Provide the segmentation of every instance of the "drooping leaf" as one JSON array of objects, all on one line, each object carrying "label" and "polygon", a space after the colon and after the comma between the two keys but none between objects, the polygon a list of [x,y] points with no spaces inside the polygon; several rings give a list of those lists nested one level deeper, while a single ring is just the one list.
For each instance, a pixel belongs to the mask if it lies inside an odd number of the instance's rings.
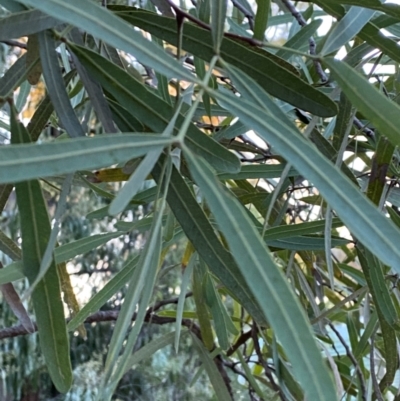
[{"label": "drooping leaf", "polygon": [[329,33],[321,51],[321,55],[327,55],[337,50],[351,40],[365,25],[373,16],[376,13],[363,7],[351,7],[344,17],[337,23]]},{"label": "drooping leaf", "polygon": [[[118,132],[114,124],[111,111],[109,105],[105,99],[101,86],[97,82],[93,80],[79,61],[79,59],[72,53],[71,55],[79,75],[84,85],[94,109],[95,109],[97,115],[103,126],[105,133],[113,133]],[[77,43],[83,46],[83,41],[81,35],[77,29],[73,29],[70,34],[76,44]]]},{"label": "drooping leaf", "polygon": [[211,2],[211,30],[213,41],[214,50],[215,54],[219,54],[221,43],[223,39],[224,31],[225,21],[227,10],[227,0],[215,0]]},{"label": "drooping leaf", "polygon": [[[327,400],[336,400],[336,392],[331,379],[315,342],[303,311],[283,275],[273,261],[270,254],[243,208],[238,202],[221,188],[212,171],[201,159],[186,151],[185,153],[192,175],[202,191],[221,230],[226,236],[226,240],[240,270],[251,289],[259,304],[291,361],[295,375],[310,399]],[[268,294],[268,305],[264,302],[265,294]],[[302,351],[307,348],[307,355]],[[311,376],[314,380],[310,381]]]},{"label": "drooping leaf", "polygon": [[129,160],[133,157],[141,156],[151,150],[167,146],[171,143],[171,139],[152,134],[129,134],[117,135],[112,134],[89,138],[82,138],[39,144],[29,144],[1,147],[0,152],[0,183],[15,182],[57,174],[64,174],[86,169],[93,169]]},{"label": "drooping leaf", "polygon": [[[67,333],[58,275],[54,259],[45,275],[33,292],[32,297],[41,346],[48,370],[54,384],[59,391],[64,393],[68,391],[72,383],[72,372],[69,354],[69,342]],[[38,181],[34,180],[15,184],[17,200],[20,215],[23,258],[23,270],[30,283],[34,282],[39,271],[41,260],[44,254],[50,234],[51,228],[43,195]],[[12,144],[29,142],[29,136],[22,124],[17,121],[14,113],[11,120]]]},{"label": "drooping leaf", "polygon": [[55,49],[56,45],[55,41],[49,31],[38,33],[41,64],[43,70],[43,74],[51,101],[63,127],[67,132],[70,137],[76,137],[85,136],[85,133],[77,117],[71,104],[63,82],[63,79],[58,61],[58,57]]},{"label": "drooping leaf", "polygon": [[[267,141],[303,175],[314,184],[330,204],[344,223],[356,237],[383,261],[397,271],[400,267],[398,263],[400,256],[400,251],[393,239],[400,235],[399,230],[379,211],[364,196],[340,171],[340,170],[319,153],[315,147],[301,135],[295,126],[291,123],[277,106],[268,98],[266,93],[250,78],[230,67],[231,72],[237,81],[249,89],[252,97],[248,99],[229,96],[224,93],[211,91],[213,95],[233,113],[240,117],[246,125],[256,130],[261,137]],[[392,137],[396,134],[390,133]]]},{"label": "drooping leaf", "polygon": [[[242,275],[230,253],[223,247],[208,219],[204,212],[197,202],[187,185],[177,170],[173,168],[167,199],[170,207],[185,233],[194,246],[199,255],[206,263],[209,267],[212,273],[226,286],[230,293],[237,297],[246,309],[259,324],[263,324],[265,319],[260,309]],[[153,170],[153,176],[158,183],[160,178],[160,167],[158,163]]]},{"label": "drooping leaf", "polygon": [[368,80],[345,63],[335,59],[327,58],[325,62],[332,72],[336,81],[354,106],[370,120],[372,124],[396,146],[400,146],[400,129],[398,123],[398,116],[400,112],[400,107],[394,102],[389,99],[373,86],[369,84]]},{"label": "drooping leaf", "polygon": [[193,342],[197,351],[209,378],[212,384],[218,401],[231,401],[232,398],[228,390],[221,374],[216,365],[212,359],[209,353],[200,340],[196,336],[191,333]]}]

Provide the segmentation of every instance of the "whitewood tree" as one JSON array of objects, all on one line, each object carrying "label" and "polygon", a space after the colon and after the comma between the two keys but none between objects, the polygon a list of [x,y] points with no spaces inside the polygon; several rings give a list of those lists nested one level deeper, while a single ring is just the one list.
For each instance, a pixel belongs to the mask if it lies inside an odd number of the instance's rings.
[{"label": "whitewood tree", "polygon": [[[129,5],[85,0],[1,0],[0,37],[3,55],[19,49],[17,61],[4,64],[0,80],[1,126],[5,138],[0,149],[0,210],[15,193],[20,222],[18,235],[0,231],[0,249],[9,262],[0,272],[3,297],[20,323],[0,330],[0,337],[31,336],[37,331],[44,363],[58,393],[67,393],[75,385],[71,357],[70,342],[74,332],[85,338],[85,323],[115,321],[105,360],[101,361],[94,393],[102,400],[110,400],[126,374],[159,350],[172,345],[178,354],[187,352],[188,341],[196,352],[199,372],[205,372],[217,400],[239,399],[241,388],[252,399],[331,401],[342,399],[400,399],[394,381],[398,367],[399,299],[397,275],[400,271],[399,155],[400,133],[399,116],[400,6],[375,0],[321,0],[306,2],[257,0],[253,6],[246,0],[200,0],[177,4],[171,0],[136,1]],[[82,305],[78,306],[67,268],[81,254],[133,232],[142,234],[142,246],[120,254],[122,268],[112,272],[104,286]],[[107,199],[107,206],[90,210],[99,219],[114,218],[115,228],[62,244],[63,215],[70,202],[69,192],[85,186],[93,197]],[[176,249],[176,244],[183,244],[179,266],[171,267],[181,275],[179,298],[161,298],[156,290],[167,268],[165,261]],[[43,83],[47,91],[31,116],[21,122],[32,91]],[[137,340],[147,325],[162,325],[166,331],[143,344]],[[125,287],[122,306],[105,312],[102,307]],[[58,193],[56,207],[45,200],[43,194],[50,186]],[[134,212],[146,210],[141,220],[126,221],[127,211]],[[26,278],[29,284],[21,304],[19,283]]]}]

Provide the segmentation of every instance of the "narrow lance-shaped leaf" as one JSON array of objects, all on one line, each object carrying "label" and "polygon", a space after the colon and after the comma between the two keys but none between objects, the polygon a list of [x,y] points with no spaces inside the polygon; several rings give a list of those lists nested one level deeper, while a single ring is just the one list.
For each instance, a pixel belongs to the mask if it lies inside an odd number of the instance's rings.
[{"label": "narrow lance-shaped leaf", "polygon": [[70,0],[66,2],[62,0],[43,0],[39,2],[35,0],[20,0],[20,3],[39,9],[47,14],[73,25],[119,49],[123,50],[134,55],[144,64],[169,77],[176,77],[189,80],[193,79],[190,73],[183,68],[178,62],[168,55],[157,45],[143,37],[140,33],[136,31],[128,24],[116,16],[100,5],[89,0]]},{"label": "narrow lance-shaped leaf", "polygon": [[218,401],[232,401],[232,398],[224,380],[214,361],[212,359],[209,353],[202,343],[195,335],[191,333],[192,335],[193,344],[199,353],[199,356],[201,360],[209,378],[213,387]]},{"label": "narrow lance-shaped leaf", "polygon": [[[132,197],[134,197],[153,168],[159,157],[163,149],[161,149],[150,151],[140,163],[134,171],[128,181],[120,191],[110,205],[109,211],[111,215],[115,215],[123,211],[128,204]],[[171,137],[182,103],[176,108],[176,111],[162,134],[163,137]]]},{"label": "narrow lance-shaped leaf", "polygon": [[271,0],[256,0],[257,4],[257,11],[255,16],[254,27],[254,33],[253,37],[263,42],[265,38],[265,32],[267,27],[269,14],[270,10]]},{"label": "narrow lance-shaped leaf", "polygon": [[[32,297],[39,334],[41,349],[45,359],[48,370],[54,384],[59,391],[65,393],[70,388],[72,381],[72,372],[69,354],[69,344],[59,282],[56,265],[53,259],[49,269],[34,291]],[[23,270],[30,283],[34,282],[39,271],[41,262],[49,239],[51,230],[45,202],[39,182],[35,180],[16,184],[17,201],[20,215],[23,258]],[[23,143],[29,141],[29,136],[22,124],[16,121],[16,116],[12,110],[11,126],[12,134],[12,143]]]},{"label": "narrow lance-shaped leaf", "polygon": [[[309,400],[336,400],[336,392],[331,379],[322,358],[303,311],[290,288],[288,283],[278,267],[273,261],[269,252],[248,216],[238,201],[227,193],[216,179],[211,169],[200,159],[195,157],[191,152],[186,150],[185,155],[192,175],[202,191],[215,218],[243,275],[260,305],[265,315],[275,332],[279,341],[287,352],[292,364],[295,375],[303,387]],[[267,295],[268,303],[264,302]]]},{"label": "narrow lance-shaped leaf", "polygon": [[[185,181],[177,170],[173,168],[167,199],[168,203],[180,225],[200,256],[207,264],[213,274],[217,277],[233,296],[235,296],[244,307],[259,324],[265,324],[265,318],[249,287],[245,281],[232,256],[224,247],[215,233],[213,228],[203,210],[197,202]],[[160,181],[160,162],[158,162],[155,167],[152,174],[157,183]]]},{"label": "narrow lance-shaped leaf", "polygon": [[211,29],[213,40],[214,50],[216,54],[219,54],[220,46],[223,38],[225,21],[227,9],[227,0],[212,0],[211,3]]},{"label": "narrow lance-shaped leaf", "polygon": [[[379,27],[373,22],[368,22],[364,27],[359,33],[358,35],[361,39],[366,41],[370,45],[374,48],[380,49],[383,53],[391,57],[395,61],[400,62],[400,47],[396,41],[385,35],[385,33],[381,32]],[[344,7],[340,5],[334,4],[330,1],[324,0],[315,0],[314,2],[324,10],[325,10],[334,17],[339,19],[345,15]]]},{"label": "narrow lance-shaped leaf", "polygon": [[4,104],[6,98],[11,97],[14,90],[21,85],[39,61],[39,58],[32,60],[28,64],[28,59],[26,54],[18,59],[6,72],[0,79],[0,107]]},{"label": "narrow lance-shaped leaf", "polygon": [[[168,103],[148,89],[129,74],[124,71],[98,54],[82,47],[70,45],[71,49],[76,53],[89,72],[94,77],[99,81],[106,91],[110,92],[120,103],[124,104],[127,108],[130,114],[139,119],[144,124],[156,132],[161,132],[165,130],[174,114],[174,108]],[[192,124],[188,128],[186,139],[189,147],[197,153],[201,155],[217,169],[227,172],[236,172],[240,167],[240,162],[236,155],[226,149]],[[180,113],[177,118],[177,124],[174,128],[174,134],[179,133],[179,126],[181,126],[184,120],[184,116]]]},{"label": "narrow lance-shaped leaf", "polygon": [[324,55],[334,52],[347,43],[357,34],[374,15],[375,11],[367,9],[363,7],[351,7],[344,17],[336,24],[330,32],[320,53]]},{"label": "narrow lance-shaped leaf", "polygon": [[[221,45],[220,54],[222,58],[231,64],[239,68],[254,79],[267,91],[272,95],[302,109],[322,117],[334,116],[337,112],[337,108],[334,102],[327,96],[298,77],[290,64],[277,57],[271,57],[271,53],[252,47],[240,41],[224,37]],[[175,20],[144,11],[131,10],[128,12],[122,12],[121,17],[142,29],[167,41],[175,46],[177,45],[177,30]],[[214,55],[211,35],[209,31],[191,24],[185,24],[182,46],[184,49],[208,62]]]},{"label": "narrow lance-shaped leaf", "polygon": [[328,57],[324,62],[331,70],[335,79],[351,102],[379,131],[391,141],[393,145],[400,146],[400,128],[398,122],[398,117],[400,114],[400,108],[396,103],[392,101],[372,85],[365,78],[346,63]]},{"label": "narrow lance-shaped leaf", "polygon": [[0,183],[11,182],[17,182],[29,179],[64,174],[86,169],[93,169],[125,161],[135,157],[141,156],[152,150],[162,148],[171,144],[171,139],[152,134],[126,134],[122,135],[116,134],[105,135],[89,138],[88,137],[70,140],[63,140],[50,143],[15,145],[0,147]]},{"label": "narrow lance-shaped leaf", "polygon": [[[257,131],[258,135],[271,144],[280,155],[290,162],[298,171],[314,184],[329,203],[352,233],[383,261],[397,271],[400,271],[400,251],[395,239],[400,236],[400,231],[380,212],[376,208],[354,185],[305,138],[261,88],[251,79],[230,66],[230,73],[234,74],[234,78],[240,82],[249,89],[249,93],[254,95],[248,99],[231,96],[219,91],[212,91],[206,88],[214,96],[229,110],[243,120],[248,127]],[[389,101],[389,106],[394,107]]]},{"label": "narrow lance-shaped leaf", "polygon": [[[106,133],[114,133],[118,131],[113,121],[112,114],[109,106],[104,97],[104,94],[101,87],[98,82],[94,81],[80,62],[73,52],[71,55],[77,70],[88,94],[90,100],[96,112],[98,118],[101,122]],[[83,40],[80,33],[77,29],[73,29],[70,33],[71,36],[76,43],[83,45]]]},{"label": "narrow lance-shaped leaf", "polygon": [[56,44],[49,30],[38,34],[40,49],[40,56],[44,77],[49,95],[62,125],[70,137],[74,137],[85,136],[85,133],[75,113],[64,85],[57,54],[55,50]]},{"label": "narrow lance-shaped leaf", "polygon": [[40,265],[39,271],[34,282],[31,283],[29,291],[32,292],[36,286],[42,279],[50,267],[54,258],[54,250],[57,244],[57,238],[60,228],[61,222],[61,218],[65,212],[68,194],[71,188],[73,178],[73,174],[68,174],[63,183],[56,210],[53,220],[53,224],[46,248],[45,252],[42,257]]},{"label": "narrow lance-shaped leaf", "polygon": [[30,35],[53,27],[61,23],[60,21],[38,10],[27,10],[21,12],[15,13],[0,19],[0,39],[1,41],[9,39],[17,39],[21,37]]},{"label": "narrow lance-shaped leaf", "polygon": [[42,72],[42,69],[40,61],[37,64],[35,61],[40,58],[39,43],[38,35],[35,34],[28,37],[27,48],[27,67],[34,62],[34,66],[31,70],[27,76],[27,81],[32,85],[36,85],[39,83]]}]

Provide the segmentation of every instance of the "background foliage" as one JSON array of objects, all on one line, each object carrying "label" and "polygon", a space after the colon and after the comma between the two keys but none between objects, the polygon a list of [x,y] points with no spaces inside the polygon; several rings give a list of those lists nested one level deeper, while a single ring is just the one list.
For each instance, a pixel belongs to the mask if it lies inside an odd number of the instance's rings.
[{"label": "background foliage", "polygon": [[398,377],[399,290],[400,255],[399,120],[400,5],[377,0],[320,0],[311,2],[230,0],[100,2],[85,0],[0,0],[1,75],[0,80],[0,210],[1,289],[3,302],[1,308],[1,399],[113,399],[320,400],[399,400]]}]

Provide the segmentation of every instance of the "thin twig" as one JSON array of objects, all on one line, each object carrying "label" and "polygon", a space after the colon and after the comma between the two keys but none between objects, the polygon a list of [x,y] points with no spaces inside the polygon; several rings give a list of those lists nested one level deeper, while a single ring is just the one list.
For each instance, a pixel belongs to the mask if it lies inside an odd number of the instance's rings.
[{"label": "thin twig", "polygon": [[[171,0],[165,0],[173,9],[177,15],[179,14],[180,16],[185,18],[190,21],[203,28],[210,31],[211,29],[210,25],[200,20],[194,16],[184,11],[180,8]],[[256,39],[235,34],[228,32],[224,32],[224,36],[243,41],[247,43],[252,46],[261,47],[265,45],[263,42]]]},{"label": "thin twig", "polygon": [[250,29],[254,31],[254,14],[243,6],[239,1],[235,0],[231,0],[231,1],[235,8],[236,8],[247,18],[249,25]]},{"label": "thin twig", "polygon": [[[303,16],[296,8],[291,2],[290,0],[282,0],[282,2],[298,23],[299,25],[303,27],[307,25],[307,23]],[[322,83],[328,82],[328,78],[323,69],[320,61],[314,59],[313,62],[317,73],[320,78]],[[309,42],[309,51],[311,55],[316,55],[316,43],[313,37],[310,37]]]},{"label": "thin twig", "polygon": [[272,374],[272,371],[263,357],[262,354],[259,344],[259,340],[257,334],[257,327],[253,324],[252,331],[252,336],[253,340],[254,348],[258,357],[259,363],[263,366],[265,373],[265,374],[270,382],[273,390],[277,393],[282,401],[287,401],[287,399],[281,388],[276,384]]},{"label": "thin twig", "polygon": [[[172,299],[158,302],[151,308],[147,312],[144,320],[147,323],[162,325],[174,323],[177,322],[175,318],[159,316],[153,313],[153,311],[165,305],[177,303],[177,297]],[[120,311],[121,310],[110,310],[108,311],[99,311],[87,317],[84,323],[94,323],[112,321],[117,321]],[[4,329],[0,330],[0,339],[11,338],[28,334],[32,334],[22,325],[17,325]],[[213,359],[233,400],[233,391],[230,383],[230,379],[225,369],[225,363],[220,354]],[[197,337],[202,341],[201,330],[191,319],[182,319],[181,324],[186,327]],[[36,323],[33,323],[34,333],[38,330]],[[137,314],[134,313],[131,320],[135,322]],[[190,296],[189,292],[186,296]]]},{"label": "thin twig", "polygon": [[365,126],[358,118],[354,117],[353,122],[354,126],[365,134],[367,137],[372,139],[375,140],[375,134],[373,130]]},{"label": "thin twig", "polygon": [[25,43],[14,40],[1,40],[0,42],[5,44],[9,46],[18,47],[23,49],[27,49],[27,44]]},{"label": "thin twig", "polygon": [[[327,323],[331,329],[335,334],[345,349],[346,353],[346,354],[353,364],[360,382],[361,395],[361,399],[364,401],[368,400],[367,399],[367,393],[365,381],[364,376],[360,367],[355,357],[345,340],[339,332],[331,322]],[[372,367],[371,365],[371,369],[372,371]]]},{"label": "thin twig", "polygon": [[247,340],[251,338],[252,334],[252,331],[250,330],[246,332],[243,332],[238,339],[235,344],[234,344],[228,349],[226,354],[228,357],[232,356],[235,351],[242,345],[247,342]]}]

